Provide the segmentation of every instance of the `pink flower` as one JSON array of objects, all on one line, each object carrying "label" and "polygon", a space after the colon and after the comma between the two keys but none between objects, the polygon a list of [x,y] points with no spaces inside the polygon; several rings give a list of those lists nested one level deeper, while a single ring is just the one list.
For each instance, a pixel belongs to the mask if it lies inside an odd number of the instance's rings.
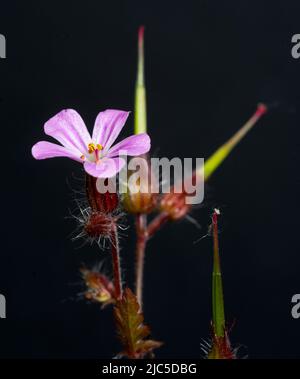
[{"label": "pink flower", "polygon": [[119,156],[122,155],[137,156],[146,153],[150,150],[150,137],[145,133],[131,136],[112,146],[120,133],[127,119],[129,112],[109,109],[99,113],[96,119],[93,131],[92,137],[91,137],[81,116],[74,110],[67,109],[60,112],[45,123],[44,128],[45,134],[49,135],[61,143],[60,145],[45,141],[41,141],[35,144],[32,149],[32,154],[34,158],[39,160],[56,157],[68,157],[83,164],[85,171],[92,176],[96,177],[107,178],[115,176],[121,170],[125,164],[125,160]]}]

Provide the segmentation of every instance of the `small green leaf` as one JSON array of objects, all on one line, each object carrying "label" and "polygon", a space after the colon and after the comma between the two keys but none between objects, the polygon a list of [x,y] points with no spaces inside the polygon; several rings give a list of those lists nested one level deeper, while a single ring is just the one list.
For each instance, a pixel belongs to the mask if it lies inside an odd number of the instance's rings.
[{"label": "small green leaf", "polygon": [[150,353],[156,348],[160,347],[162,343],[157,341],[146,339],[144,339],[150,335],[150,328],[144,324],[144,317],[139,305],[136,297],[129,288],[125,288],[122,298],[118,300],[114,309],[114,315],[119,338],[124,348],[123,352],[121,354],[126,356],[129,358],[141,358]]}]

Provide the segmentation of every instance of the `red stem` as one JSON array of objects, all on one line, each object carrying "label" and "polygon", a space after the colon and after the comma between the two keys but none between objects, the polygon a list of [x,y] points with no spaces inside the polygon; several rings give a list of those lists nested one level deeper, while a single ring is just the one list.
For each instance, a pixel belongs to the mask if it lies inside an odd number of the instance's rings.
[{"label": "red stem", "polygon": [[147,220],[146,215],[142,214],[138,214],[136,217],[136,232],[137,236],[136,249],[136,294],[138,302],[142,310],[142,295],[143,287],[144,265],[145,251],[148,237],[147,236]]},{"label": "red stem", "polygon": [[218,210],[214,210],[214,212],[212,216],[213,237],[214,255],[214,269],[216,269],[219,273],[220,269],[220,265],[219,250],[218,229],[218,220],[219,212]]},{"label": "red stem", "polygon": [[121,275],[120,262],[119,245],[118,236],[117,225],[115,224],[114,223],[111,238],[111,247],[112,259],[113,271],[114,281],[116,296],[117,299],[121,298],[122,294],[122,282]]},{"label": "red stem", "polygon": [[164,213],[160,213],[160,214],[156,216],[148,226],[147,231],[147,238],[149,238],[153,236],[168,220],[169,222],[169,218],[168,214]]},{"label": "red stem", "polygon": [[168,214],[162,213],[155,217],[153,221],[147,226],[147,216],[144,214],[138,214],[136,217],[136,233],[137,237],[136,246],[136,294],[138,302],[142,310],[143,294],[143,286],[144,268],[145,252],[147,243],[149,238],[153,236],[169,219]]}]

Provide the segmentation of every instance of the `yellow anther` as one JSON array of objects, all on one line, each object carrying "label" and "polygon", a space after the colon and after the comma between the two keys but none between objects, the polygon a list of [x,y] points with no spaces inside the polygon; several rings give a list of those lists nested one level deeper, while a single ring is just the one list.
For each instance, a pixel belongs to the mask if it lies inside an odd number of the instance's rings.
[{"label": "yellow anther", "polygon": [[95,144],[93,143],[89,143],[88,148],[88,150],[89,154],[93,153],[96,149]]},{"label": "yellow anther", "polygon": [[83,155],[81,155],[80,159],[85,160],[85,156]]},{"label": "yellow anther", "polygon": [[100,151],[103,150],[103,146],[101,144],[97,144],[95,145],[94,143],[90,143],[88,146],[88,150],[89,154],[90,154],[96,151]]}]

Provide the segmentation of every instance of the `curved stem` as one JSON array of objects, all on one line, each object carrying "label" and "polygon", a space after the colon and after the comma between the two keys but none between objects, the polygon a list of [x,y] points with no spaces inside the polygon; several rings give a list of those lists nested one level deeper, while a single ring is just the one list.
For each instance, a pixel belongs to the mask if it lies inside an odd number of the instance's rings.
[{"label": "curved stem", "polygon": [[119,245],[118,236],[117,225],[115,224],[114,223],[111,238],[111,246],[112,260],[113,272],[114,282],[117,300],[118,299],[122,297],[122,282],[121,275],[120,262]]},{"label": "curved stem", "polygon": [[153,236],[163,225],[169,221],[169,216],[165,213],[160,213],[154,218],[148,226],[147,229],[147,238],[149,238]]},{"label": "curved stem", "polygon": [[143,287],[144,265],[145,251],[148,237],[147,236],[147,231],[146,226],[147,220],[146,215],[142,214],[138,214],[136,217],[136,233],[137,237],[136,246],[136,294],[138,302],[142,310],[142,295]]}]

